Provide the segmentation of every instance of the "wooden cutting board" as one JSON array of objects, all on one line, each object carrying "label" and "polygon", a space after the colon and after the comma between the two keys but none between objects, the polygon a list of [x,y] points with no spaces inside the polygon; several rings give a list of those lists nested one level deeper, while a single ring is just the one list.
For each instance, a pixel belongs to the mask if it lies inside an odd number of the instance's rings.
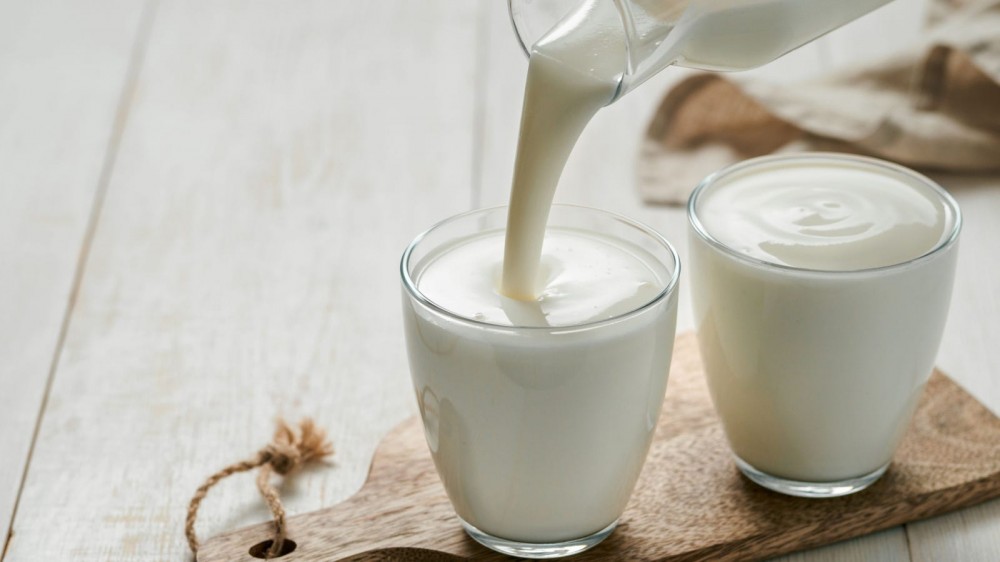
[{"label": "wooden cutting board", "polygon": [[[887,474],[869,489],[855,495],[831,499],[810,500],[779,495],[754,485],[739,473],[732,462],[705,385],[695,339],[690,333],[677,337],[668,388],[657,432],[647,461],[631,501],[616,531],[599,546],[571,559],[576,561],[593,560],[665,561],[761,559],[850,538],[979,503],[1000,495],[1000,420],[939,371],[933,374],[908,433]],[[367,482],[356,495],[339,505],[289,518],[289,536],[297,545],[282,561],[377,560],[506,560],[466,537],[451,508],[427,450],[420,420],[414,417],[398,426],[383,440],[374,457]],[[266,523],[216,536],[203,545],[199,554],[200,562],[254,561],[250,549],[270,537],[271,525]]]}]

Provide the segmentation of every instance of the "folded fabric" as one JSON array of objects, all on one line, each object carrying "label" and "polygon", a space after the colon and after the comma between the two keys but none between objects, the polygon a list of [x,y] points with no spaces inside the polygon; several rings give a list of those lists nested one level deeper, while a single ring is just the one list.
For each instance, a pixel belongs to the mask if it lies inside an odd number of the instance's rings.
[{"label": "folded fabric", "polygon": [[806,150],[849,152],[880,157],[919,169],[977,173],[1000,172],[1000,0],[959,1],[935,0],[930,11],[932,25],[924,39],[899,54],[872,64],[792,86],[756,81],[737,81],[719,74],[699,74],[686,79],[668,92],[651,121],[639,155],[637,179],[643,200],[653,203],[682,204],[703,176],[734,162],[767,153]]}]

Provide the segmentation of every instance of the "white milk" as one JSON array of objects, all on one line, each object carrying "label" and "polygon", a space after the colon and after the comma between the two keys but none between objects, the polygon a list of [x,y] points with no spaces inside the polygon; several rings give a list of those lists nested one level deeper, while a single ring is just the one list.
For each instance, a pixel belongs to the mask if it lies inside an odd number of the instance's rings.
[{"label": "white milk", "polygon": [[458,515],[474,527],[503,539],[532,543],[564,541],[592,535],[615,522],[624,509],[644,461],[661,408],[671,356],[676,314],[676,291],[656,299],[672,282],[674,271],[646,251],[630,243],[591,232],[549,226],[542,255],[543,294],[537,301],[521,302],[499,295],[503,230],[459,237],[431,251],[412,268],[418,290],[447,314],[412,302],[404,310],[410,365],[427,438],[437,469]]},{"label": "white milk", "polygon": [[579,135],[599,109],[612,101],[619,85],[624,67],[625,43],[613,2],[606,0],[586,0],[578,11],[558,25],[533,47],[526,81],[520,133],[516,157],[508,220],[502,283],[502,292],[509,297],[529,301],[538,296],[538,266],[545,224],[561,172]]},{"label": "white milk", "polygon": [[902,436],[933,365],[948,309],[957,246],[953,244],[924,258],[956,233],[957,209],[922,178],[892,166],[872,165],[871,160],[817,156],[766,159],[723,175],[696,196],[691,204],[704,232],[732,251],[720,250],[693,230],[690,238],[693,303],[710,390],[735,454],[758,470],[781,478],[810,482],[831,482],[866,475],[886,466]]},{"label": "white milk", "polygon": [[770,62],[791,50],[888,2],[889,0],[695,0],[680,2],[665,2],[661,0],[635,0],[640,5],[659,6],[680,3],[689,5],[683,15],[658,46],[665,54],[661,55],[681,66],[726,71],[750,69]]},{"label": "white milk", "polygon": [[421,275],[418,285],[422,292],[432,296],[436,304],[459,315],[479,321],[505,326],[552,327],[576,326],[612,318],[636,309],[653,300],[665,284],[647,265],[648,258],[637,257],[631,250],[619,246],[614,241],[593,233],[555,231],[545,238],[538,285],[544,288],[533,301],[521,301],[502,296],[499,292],[501,261],[504,239],[501,233],[455,245],[442,251]]}]

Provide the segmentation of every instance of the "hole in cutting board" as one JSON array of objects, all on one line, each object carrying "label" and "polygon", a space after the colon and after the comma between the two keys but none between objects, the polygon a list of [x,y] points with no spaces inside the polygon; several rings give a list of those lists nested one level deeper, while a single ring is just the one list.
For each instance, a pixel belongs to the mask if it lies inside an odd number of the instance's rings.
[{"label": "hole in cutting board", "polygon": [[[274,541],[269,539],[252,546],[250,548],[248,552],[253,557],[261,559],[267,559],[266,555],[273,542]],[[278,558],[291,553],[295,550],[297,546],[295,542],[286,538],[279,553],[271,558]]]}]

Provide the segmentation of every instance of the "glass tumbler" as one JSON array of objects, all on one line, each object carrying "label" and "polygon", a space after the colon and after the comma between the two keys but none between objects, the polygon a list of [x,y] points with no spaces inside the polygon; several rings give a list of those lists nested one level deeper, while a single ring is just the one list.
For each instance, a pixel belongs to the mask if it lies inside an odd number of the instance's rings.
[{"label": "glass tumbler", "polygon": [[[860,491],[877,480],[886,470],[904,434],[930,374],[945,325],[954,278],[961,218],[957,202],[933,181],[902,166],[870,158],[820,153],[756,158],[710,175],[696,188],[688,203],[691,290],[698,338],[711,395],[739,469],[751,480],[776,492],[805,497],[832,497]],[[893,210],[873,202],[875,183],[900,190],[912,189],[940,221],[940,235],[928,235],[926,247],[915,257],[899,262],[885,258],[887,249],[873,254],[865,267],[823,268],[822,252],[838,252],[838,238],[872,226],[852,219],[860,213],[849,209],[877,209],[891,217]],[[774,226],[763,217],[780,216],[798,229],[795,234],[816,242],[798,255],[812,267],[799,267],[754,256],[747,247],[741,248],[719,240],[720,217],[753,203],[751,215],[768,229]],[[755,181],[761,196],[742,200],[724,192],[740,181]],[[793,205],[776,209],[768,206],[777,193],[806,194]],[[845,184],[827,179],[841,173],[858,181],[867,191],[846,194]],[[705,201],[714,197],[719,207],[708,213]],[[823,183],[823,188],[804,179],[813,173]],[[777,179],[791,169],[796,180]],[[900,236],[913,239],[912,230]],[[856,251],[845,255],[855,260]]]},{"label": "glass tumbler", "polygon": [[598,236],[637,257],[656,274],[659,289],[651,300],[609,319],[577,325],[551,327],[491,324],[459,311],[445,309],[421,291],[421,274],[437,257],[473,239],[503,236],[507,212],[505,207],[474,211],[443,221],[417,237],[404,252],[401,264],[404,327],[412,380],[430,452],[453,507],[468,534],[483,545],[509,555],[533,558],[550,558],[574,554],[597,544],[612,532],[627,503],[646,456],[661,409],[672,352],[677,307],[678,257],[669,243],[651,229],[623,217],[594,209],[557,205],[553,206],[546,231]]}]

